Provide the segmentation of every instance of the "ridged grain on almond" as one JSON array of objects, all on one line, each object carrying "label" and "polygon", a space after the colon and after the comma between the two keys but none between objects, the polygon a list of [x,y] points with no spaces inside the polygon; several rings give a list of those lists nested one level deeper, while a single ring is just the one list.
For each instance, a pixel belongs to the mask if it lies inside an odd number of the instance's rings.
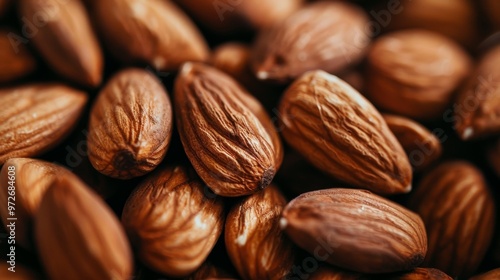
[{"label": "ridged grain on almond", "polygon": [[498,268],[479,275],[477,275],[469,279],[470,280],[493,280],[500,279],[500,268]]},{"label": "ridged grain on almond", "polygon": [[455,129],[462,140],[467,140],[500,134],[500,70],[498,66],[500,63],[500,47],[496,47],[491,50],[481,59],[474,72],[458,96],[454,105],[454,111]]},{"label": "ridged grain on almond", "polygon": [[283,153],[280,140],[271,120],[261,105],[232,79],[227,75],[213,68],[200,64],[189,64],[184,65],[175,83],[175,104],[177,124],[182,142],[187,155],[199,175],[216,194],[224,196],[239,196],[251,194],[268,186],[271,182],[282,161]]},{"label": "ridged grain on almond", "polygon": [[10,158],[19,157],[31,157],[36,156],[52,148],[68,135],[80,117],[88,98],[85,93],[61,84],[32,84],[18,87],[14,87],[0,90],[0,165]]},{"label": "ridged grain on almond", "polygon": [[410,207],[421,216],[425,223],[428,237],[428,253],[424,262],[424,266],[437,268],[453,277],[466,277],[473,273],[481,262],[491,242],[495,221],[495,209],[494,202],[481,172],[475,167],[466,162],[456,161],[442,164],[424,177],[410,200]]},{"label": "ridged grain on almond", "polygon": [[158,79],[148,71],[130,68],[122,71],[115,75],[101,91],[91,110],[89,126],[88,145],[89,158],[92,164],[99,172],[112,177],[122,179],[127,179],[143,175],[153,170],[164,158],[170,143],[173,122],[171,104],[166,91]]},{"label": "ridged grain on almond", "polygon": [[284,210],[280,224],[285,231],[296,244],[310,253],[333,265],[350,270],[365,273],[385,273],[408,270],[415,268],[424,260],[427,248],[427,241],[424,224],[418,215],[393,202],[364,190],[338,188],[311,192],[300,195],[289,203]]},{"label": "ridged grain on almond", "polygon": [[[36,34],[31,39],[44,58],[48,63],[56,72],[65,77],[82,85],[95,87],[101,84],[103,68],[103,55],[96,36],[93,30],[85,8],[80,0],[24,0],[19,3],[20,16],[27,19],[32,25],[30,28],[36,30]],[[36,23],[31,23],[32,20]]]},{"label": "ridged grain on almond", "polygon": [[409,272],[398,273],[398,274],[385,275],[375,278],[382,280],[452,280],[452,278],[443,272],[437,269],[431,268],[416,268]]},{"label": "ridged grain on almond", "polygon": [[350,3],[340,2],[322,2],[309,5],[293,14],[285,20],[269,29],[263,31],[259,36],[254,47],[252,58],[252,68],[256,76],[262,80],[271,80],[281,82],[286,82],[294,79],[308,71],[318,69],[333,73],[339,72],[360,61],[366,52],[370,38],[365,28],[368,24],[368,19],[363,11]]},{"label": "ridged grain on almond", "polygon": [[280,279],[285,277],[291,269],[294,262],[294,256],[292,244],[280,229],[279,222],[282,211],[287,202],[276,186],[272,185],[262,191],[254,194],[242,200],[234,205],[228,215],[225,226],[225,240],[226,248],[231,259],[240,276],[244,279]]},{"label": "ridged grain on almond", "polygon": [[188,17],[174,4],[169,1],[159,0],[107,0],[105,1],[94,1],[92,10],[102,38],[108,48],[119,60],[129,63],[147,63],[158,70],[169,71],[178,69],[182,63],[189,61],[205,61],[208,56],[208,47],[202,36]]},{"label": "ridged grain on almond", "polygon": [[189,174],[187,170],[181,167],[163,169],[146,180],[134,191],[126,202],[122,216],[122,221],[131,240],[137,250],[139,259],[149,267],[166,275],[177,277],[187,276],[201,266],[216,243],[223,229],[224,221],[224,207],[221,199],[208,196],[207,190],[200,180]]},{"label": "ridged grain on almond", "polygon": [[[5,222],[9,218],[17,217],[16,224],[16,242],[29,250],[32,246],[32,228],[33,218],[39,207],[41,201],[45,192],[58,176],[68,171],[60,166],[44,161],[26,158],[13,158],[6,161],[1,170],[0,175],[0,215]],[[14,182],[15,192],[15,201],[10,198],[8,200],[9,188],[13,186],[8,182]],[[14,216],[9,215],[8,206],[15,206]]]},{"label": "ridged grain on almond", "polygon": [[50,279],[59,280],[96,280],[109,279],[124,280],[131,278],[133,270],[133,260],[131,250],[125,233],[119,221],[110,208],[80,180],[71,176],[60,176],[46,192],[35,218],[35,234],[38,252],[44,268]]},{"label": "ridged grain on almond", "polygon": [[439,34],[424,30],[412,29],[388,34],[375,41],[368,54],[368,66],[366,78],[366,95],[376,106],[390,112],[416,119],[431,120],[442,117],[445,110],[449,105],[453,97],[453,93],[468,75],[471,64],[469,56],[453,41]]},{"label": "ridged grain on almond", "polygon": [[409,192],[411,188],[412,170],[407,157],[403,149],[387,126],[383,118],[375,108],[360,94],[346,83],[334,76],[322,71],[312,71],[303,75],[290,86],[283,96],[279,108],[283,128],[282,133],[285,139],[294,149],[298,151],[315,166],[336,178],[352,185],[358,186],[382,194],[391,194]]},{"label": "ridged grain on almond", "polygon": [[[17,38],[18,34],[7,30],[2,30],[0,33],[0,83],[10,82],[16,79],[24,76],[32,72],[36,67],[36,63],[34,58],[24,44],[18,42],[15,38]],[[16,42],[13,45],[12,42]]]},{"label": "ridged grain on almond", "polygon": [[415,170],[422,170],[437,160],[441,156],[442,148],[440,140],[430,131],[419,123],[407,118],[395,115],[385,114],[383,116],[389,128],[393,133],[405,151],[409,159],[411,164]]}]

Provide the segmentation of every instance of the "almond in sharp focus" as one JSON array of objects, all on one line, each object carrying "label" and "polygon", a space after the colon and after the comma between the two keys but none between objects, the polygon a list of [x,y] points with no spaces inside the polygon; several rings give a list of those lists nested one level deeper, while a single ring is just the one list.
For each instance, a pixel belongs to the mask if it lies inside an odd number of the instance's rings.
[{"label": "almond in sharp focus", "polygon": [[50,279],[59,280],[100,280],[105,279],[128,280],[132,276],[133,266],[132,254],[126,235],[117,218],[109,207],[80,180],[71,176],[60,176],[46,192],[35,218],[35,235],[39,255],[44,268]]},{"label": "almond in sharp focus", "polygon": [[147,63],[159,70],[169,71],[178,69],[183,62],[190,61],[205,61],[208,56],[208,47],[202,36],[188,17],[174,4],[169,1],[159,0],[108,0],[104,1],[95,1],[91,4],[94,17],[101,33],[102,38],[112,53],[116,55],[119,60],[129,63]]},{"label": "almond in sharp focus", "polygon": [[[34,29],[38,32],[31,38],[35,46],[40,52],[48,63],[57,73],[83,85],[90,86],[97,86],[101,83],[103,68],[103,56],[97,39],[92,29],[91,24],[84,6],[80,0],[24,0],[19,2],[21,17],[26,18],[30,24],[33,24],[29,27]],[[30,23],[31,19],[36,23]]]},{"label": "almond in sharp focus", "polygon": [[149,267],[166,275],[177,277],[186,276],[195,271],[205,260],[217,241],[222,231],[224,223],[224,216],[222,200],[214,197],[198,179],[192,176],[182,167],[163,169],[150,177],[133,192],[125,204],[122,216],[122,221],[132,242],[136,247],[139,259]]},{"label": "almond in sharp focus", "polygon": [[318,168],[338,179],[350,184],[364,188],[383,194],[391,194],[407,192],[411,190],[412,169],[403,149],[387,126],[383,118],[375,108],[360,94],[346,83],[334,76],[322,71],[312,71],[303,75],[290,86],[282,97],[279,109],[283,129],[282,133],[286,141],[314,165]]},{"label": "almond in sharp focus", "polygon": [[214,68],[200,64],[189,64],[184,65],[175,83],[175,104],[177,124],[182,142],[187,155],[199,175],[216,194],[226,196],[239,196],[251,194],[269,185],[282,162],[283,154],[281,143],[278,135],[268,115],[259,103],[227,75]]},{"label": "almond in sharp focus", "polygon": [[36,63],[34,58],[28,49],[21,43],[17,44],[13,44],[11,40],[12,36],[19,36],[19,35],[10,31],[4,31],[0,31],[0,83],[10,82],[11,81],[26,75],[33,71],[36,67]]},{"label": "almond in sharp focus", "polygon": [[410,207],[416,211],[422,218],[426,226],[429,244],[424,266],[437,268],[453,277],[466,277],[473,273],[482,260],[491,241],[495,222],[494,218],[495,208],[493,200],[480,171],[469,163],[457,161],[442,164],[424,177],[410,200]]},{"label": "almond in sharp focus", "polygon": [[52,148],[68,135],[80,117],[88,98],[85,93],[60,84],[32,84],[18,87],[14,87],[0,90],[0,165],[10,158],[19,157],[30,157],[38,155]]},{"label": "almond in sharp focus", "polygon": [[366,52],[370,38],[367,32],[368,19],[363,11],[350,3],[340,2],[321,2],[309,5],[293,14],[282,22],[269,29],[262,32],[257,39],[252,56],[252,68],[256,76],[262,80],[270,80],[282,82],[293,80],[308,71],[320,69],[327,72],[336,73],[360,61]]},{"label": "almond in sharp focus", "polygon": [[386,273],[413,269],[423,261],[427,250],[427,242],[424,224],[418,215],[393,202],[364,190],[338,188],[311,192],[303,194],[291,201],[284,209],[280,223],[285,231],[295,243],[313,255],[318,260],[325,261],[339,267],[354,271],[365,273]]}]

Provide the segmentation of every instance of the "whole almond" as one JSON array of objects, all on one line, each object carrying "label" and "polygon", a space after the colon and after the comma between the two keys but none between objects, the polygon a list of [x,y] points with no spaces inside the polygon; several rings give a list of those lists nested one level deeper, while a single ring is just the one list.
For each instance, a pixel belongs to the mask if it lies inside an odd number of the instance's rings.
[{"label": "whole almond", "polygon": [[413,269],[423,261],[427,250],[427,242],[424,224],[418,215],[393,202],[364,190],[338,188],[316,191],[303,194],[291,201],[284,209],[280,223],[283,229],[297,245],[314,255],[318,259],[342,268],[363,273],[386,273]]},{"label": "whole almond", "polygon": [[456,161],[442,164],[424,177],[410,200],[410,207],[416,211],[422,218],[425,224],[429,242],[427,255],[423,266],[438,268],[453,277],[466,277],[473,273],[482,260],[491,241],[495,222],[494,218],[495,208],[493,200],[484,180],[483,176],[479,170],[467,162]]},{"label": "whole almond", "polygon": [[223,201],[214,197],[196,177],[190,176],[183,167],[163,169],[149,178],[135,189],[125,204],[122,216],[122,221],[131,240],[136,248],[139,259],[149,267],[166,275],[177,277],[187,276],[201,266],[216,243],[222,231],[224,223]]},{"label": "whole almond", "polygon": [[294,260],[294,256],[292,244],[284,235],[279,226],[282,211],[286,204],[286,200],[276,186],[272,185],[262,191],[245,198],[234,205],[228,215],[225,226],[225,243],[229,255],[240,276],[244,279],[281,279],[285,277],[291,269]]},{"label": "whole almond", "polygon": [[407,157],[403,149],[387,126],[383,118],[375,108],[360,94],[345,82],[334,76],[322,71],[312,71],[303,75],[290,86],[283,96],[279,106],[279,110],[282,123],[282,133],[286,141],[314,165],[318,168],[338,179],[350,184],[371,190],[381,194],[391,194],[409,192],[411,188],[412,170]]},{"label": "whole almond", "polygon": [[336,73],[360,61],[366,52],[370,38],[365,28],[368,24],[368,19],[363,11],[350,3],[340,2],[320,2],[318,3],[310,4],[293,14],[285,20],[260,34],[255,44],[252,56],[252,67],[255,74],[260,80],[271,80],[281,82],[285,82],[295,79],[307,71],[320,69],[327,72]]},{"label": "whole almond", "polygon": [[396,115],[384,114],[383,116],[389,128],[394,134],[405,151],[414,169],[421,170],[425,168],[434,162],[441,156],[442,150],[441,142],[435,135],[422,125],[410,119]]},{"label": "whole almond", "polygon": [[470,280],[493,280],[500,279],[500,268],[498,268],[479,275],[477,275],[469,279]]},{"label": "whole almond", "polygon": [[500,47],[495,47],[487,53],[479,62],[473,74],[458,96],[454,105],[454,113],[455,129],[462,140],[469,140],[487,136],[500,134],[500,69],[497,68],[500,63]]},{"label": "whole almond", "polygon": [[368,55],[368,67],[366,77],[366,93],[368,97],[376,106],[388,111],[412,118],[424,120],[432,120],[441,117],[450,103],[454,92],[468,74],[471,62],[467,54],[453,41],[439,34],[423,30],[406,30],[385,35],[375,41]]},{"label": "whole almond", "polygon": [[60,176],[46,192],[35,218],[35,235],[39,256],[46,272],[50,279],[57,280],[78,279],[92,280],[113,279],[120,280],[131,279],[133,268],[133,261],[130,247],[124,231],[117,218],[109,207],[81,181],[71,176]]},{"label": "whole almond", "polygon": [[61,84],[33,84],[5,89],[0,89],[0,165],[10,158],[19,157],[30,157],[38,155],[52,148],[68,135],[80,117],[88,98],[85,93]]},{"label": "whole almond", "polygon": [[[24,21],[32,31],[30,32],[36,32],[32,39],[35,46],[40,52],[48,63],[56,72],[65,77],[80,84],[94,87],[99,85],[102,79],[103,65],[103,56],[97,39],[92,29],[90,21],[86,12],[85,8],[80,0],[25,0],[19,2],[20,6],[19,9],[21,17],[28,19],[28,21]],[[30,23],[32,19],[36,23]]]},{"label": "whole almond", "polygon": [[184,65],[175,83],[175,110],[178,130],[186,153],[198,174],[216,194],[224,196],[239,196],[251,194],[268,186],[271,182],[282,161],[283,153],[280,140],[271,120],[261,105],[231,78],[227,75],[213,68],[200,64],[189,63]]},{"label": "whole almond", "polygon": [[177,7],[169,1],[159,0],[108,0],[104,1],[92,1],[92,10],[102,38],[111,52],[120,60],[129,63],[146,63],[159,70],[167,71],[176,70],[186,61],[205,61],[208,57],[208,47],[200,33],[188,17]]},{"label": "whole almond", "polygon": [[88,142],[88,152],[91,163],[99,172],[115,178],[126,179],[143,175],[153,170],[163,159],[169,146],[172,132],[172,111],[170,101],[166,91],[158,79],[148,71],[132,68],[121,71],[113,77],[101,91],[92,108],[90,116]]},{"label": "whole almond", "polygon": [[18,36],[20,35],[7,30],[2,30],[0,33],[0,83],[9,82],[26,75],[30,73],[35,69],[36,65],[35,59],[27,48],[23,44],[13,45],[9,36]]}]

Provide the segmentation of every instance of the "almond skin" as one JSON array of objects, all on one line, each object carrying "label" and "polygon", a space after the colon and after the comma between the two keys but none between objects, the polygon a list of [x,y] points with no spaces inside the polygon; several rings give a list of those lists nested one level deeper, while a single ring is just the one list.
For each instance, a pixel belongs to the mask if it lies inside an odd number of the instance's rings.
[{"label": "almond skin", "polygon": [[272,185],[262,191],[245,198],[234,205],[228,215],[225,227],[225,243],[229,255],[240,276],[244,279],[281,279],[285,277],[290,270],[294,261],[294,256],[292,244],[284,235],[279,226],[282,211],[286,204],[286,200],[276,187]]},{"label": "almond skin", "polygon": [[146,63],[158,70],[165,71],[177,70],[181,64],[187,61],[205,61],[208,57],[208,46],[194,24],[181,10],[169,1],[159,0],[109,0],[105,1],[92,1],[92,11],[102,37],[108,48],[120,60],[127,63]]},{"label": "almond skin", "polygon": [[403,149],[387,126],[382,116],[365,98],[345,82],[334,76],[322,71],[312,71],[303,75],[290,86],[283,96],[279,108],[282,124],[282,134],[288,143],[314,165],[321,170],[344,182],[367,189],[380,194],[391,194],[409,192],[411,188],[412,170],[407,157]]},{"label": "almond skin", "polygon": [[166,275],[177,277],[187,276],[201,266],[214,246],[222,231],[224,223],[224,207],[221,199],[206,196],[206,190],[201,181],[191,175],[182,167],[163,169],[149,178],[135,189],[125,204],[122,216],[122,221],[131,240],[137,250],[139,259],[149,267]]},{"label": "almond skin", "polygon": [[495,47],[486,54],[479,62],[473,74],[461,92],[457,97],[454,107],[455,130],[462,140],[466,140],[475,139],[492,135],[496,135],[500,134],[500,71],[497,66],[500,64],[500,47]]},{"label": "almond skin", "polygon": [[133,261],[130,247],[126,235],[117,218],[109,207],[79,179],[71,176],[60,176],[46,192],[35,218],[35,235],[39,255],[49,279],[60,280],[75,279],[73,280],[131,279],[133,268]]},{"label": "almond skin", "polygon": [[100,92],[91,111],[89,126],[88,145],[89,158],[92,164],[99,172],[112,177],[122,179],[127,179],[143,175],[151,171],[163,160],[170,143],[173,122],[171,105],[166,91],[155,76],[144,70],[131,68],[123,70],[114,76]]},{"label": "almond skin", "polygon": [[424,225],[419,216],[395,203],[364,190],[338,188],[316,191],[303,194],[291,201],[284,209],[280,223],[285,231],[295,243],[319,259],[339,267],[362,273],[386,273],[413,269],[423,261],[427,248],[427,242]]},{"label": "almond skin", "polygon": [[9,82],[24,76],[30,73],[35,69],[36,65],[35,59],[30,52],[25,46],[26,45],[21,44],[16,47],[12,45],[9,39],[9,34],[14,34],[10,31],[2,30],[4,31],[0,31],[0,83],[4,83]]},{"label": "almond skin", "polygon": [[19,6],[20,16],[34,22],[33,28],[37,31],[35,36],[31,37],[35,46],[40,52],[48,63],[57,73],[73,81],[86,86],[94,87],[99,85],[102,79],[103,65],[103,56],[97,38],[92,29],[91,24],[84,6],[80,0],[24,0],[19,2]]},{"label": "almond skin", "polygon": [[268,186],[282,162],[283,154],[281,143],[278,135],[269,117],[261,105],[232,79],[227,75],[211,67],[200,64],[187,63],[182,69],[175,83],[175,104],[177,125],[182,142],[187,155],[199,176],[216,194],[224,196],[239,196],[251,194]]},{"label": "almond skin", "polygon": [[288,82],[311,70],[319,69],[332,73],[337,73],[360,61],[366,52],[370,38],[365,29],[368,24],[368,18],[362,10],[351,4],[343,2],[318,2],[304,7],[283,21],[269,29],[263,31],[257,38],[252,56],[252,68],[256,76],[262,80],[270,80],[278,82]]},{"label": "almond skin", "polygon": [[495,269],[479,275],[477,275],[469,279],[470,280],[491,280],[500,279],[500,268],[496,268],[498,269]]},{"label": "almond skin", "polygon": [[428,237],[428,252],[423,266],[438,268],[453,277],[467,277],[476,269],[482,260],[491,242],[495,222],[494,218],[495,208],[493,200],[480,171],[469,163],[460,161],[443,163],[424,177],[410,200],[410,208],[415,210],[424,220]]},{"label": "almond skin", "polygon": [[0,90],[0,166],[9,158],[20,157],[30,157],[39,155],[55,146],[69,134],[81,115],[88,98],[85,93],[61,84],[34,84]]},{"label": "almond skin", "polygon": [[368,54],[368,64],[366,76],[366,95],[377,107],[399,115],[422,120],[432,120],[440,118],[452,100],[454,92],[468,75],[471,64],[469,56],[453,41],[439,34],[423,30],[413,29],[388,34],[375,41]]}]

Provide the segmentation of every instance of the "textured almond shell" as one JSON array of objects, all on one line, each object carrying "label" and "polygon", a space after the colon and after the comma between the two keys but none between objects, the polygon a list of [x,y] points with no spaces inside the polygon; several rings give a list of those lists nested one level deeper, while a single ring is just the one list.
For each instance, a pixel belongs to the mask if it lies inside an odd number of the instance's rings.
[{"label": "textured almond shell", "polygon": [[279,137],[268,115],[259,103],[227,75],[213,68],[199,64],[189,64],[184,66],[175,83],[175,112],[180,136],[186,153],[198,174],[216,194],[226,196],[238,196],[251,194],[268,186],[281,164],[283,155],[281,144]]},{"label": "textured almond shell", "polygon": [[73,280],[93,280],[112,279],[121,280],[131,279],[133,268],[133,262],[131,250],[125,233],[118,220],[110,208],[103,201],[78,179],[72,176],[61,176],[47,191],[35,216],[35,234],[39,256],[50,279],[59,280],[75,279]]},{"label": "textured almond shell", "polygon": [[88,145],[89,158],[92,164],[99,172],[115,178],[126,179],[143,175],[153,170],[164,158],[170,143],[173,121],[171,104],[166,91],[155,76],[144,70],[131,68],[123,70],[114,76],[100,92],[90,114]]},{"label": "textured almond shell", "polygon": [[36,156],[52,148],[68,135],[80,117],[88,98],[84,92],[59,84],[34,84],[4,89],[0,90],[0,165],[10,158],[19,157],[29,157]]},{"label": "textured almond shell", "polygon": [[285,231],[296,244],[310,253],[319,256],[327,262],[339,267],[354,271],[365,273],[386,273],[413,269],[423,261],[426,253],[427,242],[424,224],[418,215],[393,202],[364,190],[350,189],[326,189],[303,194],[291,201],[284,210],[280,223]]},{"label": "textured almond shell", "polygon": [[279,109],[283,128],[282,133],[286,141],[314,165],[318,168],[343,181],[382,194],[390,194],[408,192],[411,188],[412,171],[407,156],[379,113],[363,96],[346,83],[336,77],[321,71],[312,71],[303,75],[289,87],[282,98]]},{"label": "textured almond shell", "polygon": [[425,222],[429,243],[427,256],[423,265],[439,269],[453,277],[467,277],[476,269],[482,260],[491,242],[495,221],[495,206],[482,174],[478,169],[466,162],[457,161],[442,164],[424,177],[410,200],[410,207],[420,215]]},{"label": "textured almond shell", "polygon": [[244,279],[279,279],[284,278],[291,269],[294,259],[292,244],[279,227],[279,222],[283,208],[286,204],[285,198],[279,191],[276,186],[272,185],[262,191],[254,194],[242,200],[234,205],[228,215],[225,226],[225,241],[227,252],[240,276]]},{"label": "textured almond shell", "polygon": [[101,83],[103,68],[103,56],[96,36],[93,30],[85,8],[80,0],[24,0],[19,2],[20,6],[19,9],[21,17],[25,18],[31,24],[26,26],[32,32],[36,32],[34,36],[29,37],[51,67],[59,74],[83,85],[90,86],[97,86]]},{"label": "textured almond shell", "polygon": [[11,45],[11,40],[9,36],[16,36],[12,38],[17,38],[19,35],[10,31],[0,31],[0,83],[9,82],[16,79],[26,75],[33,71],[36,67],[36,63],[34,58],[27,48],[23,44],[15,45]]},{"label": "textured almond shell", "polygon": [[321,2],[308,5],[295,13],[282,22],[262,32],[257,39],[252,56],[252,68],[257,77],[263,80],[269,79],[282,82],[292,80],[308,71],[318,69],[333,73],[338,72],[360,61],[366,52],[370,38],[365,29],[368,23],[367,17],[363,11],[350,3],[340,2]]},{"label": "textured almond shell", "polygon": [[105,1],[94,1],[92,10],[103,39],[109,50],[121,60],[130,63],[138,62],[147,63],[159,70],[177,70],[182,63],[189,61],[205,61],[208,56],[208,47],[202,36],[188,17],[174,4],[169,1],[159,0],[107,0]]},{"label": "textured almond shell", "polygon": [[222,231],[224,223],[224,209],[222,200],[206,196],[209,192],[201,182],[189,175],[183,167],[163,169],[152,176],[135,189],[125,204],[122,216],[122,221],[126,230],[137,250],[139,259],[149,267],[166,275],[177,277],[187,276],[201,266],[217,241]]}]

